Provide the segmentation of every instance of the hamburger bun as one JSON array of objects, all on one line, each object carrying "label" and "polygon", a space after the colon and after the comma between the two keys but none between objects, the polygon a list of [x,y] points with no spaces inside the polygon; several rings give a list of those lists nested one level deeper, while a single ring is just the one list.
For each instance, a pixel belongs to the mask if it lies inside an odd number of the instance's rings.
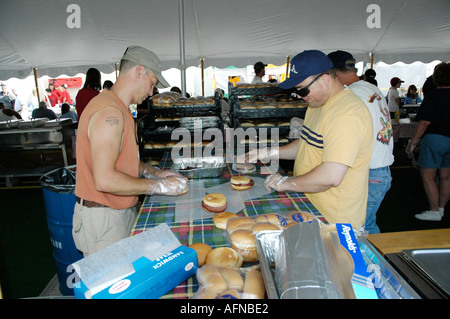
[{"label": "hamburger bun", "polygon": [[212,194],[208,194],[203,198],[202,202],[202,206],[205,210],[209,212],[215,213],[224,212],[227,207],[227,203],[226,198],[223,194],[219,193],[210,193]]},{"label": "hamburger bun", "polygon": [[243,173],[249,172],[253,172],[255,169],[255,165],[250,163],[236,163],[235,165],[235,169],[240,172]]},{"label": "hamburger bun", "polygon": [[189,192],[189,186],[186,186],[186,189],[179,193],[178,196],[183,195]]},{"label": "hamburger bun", "polygon": [[258,260],[256,248],[255,237],[251,230],[245,229],[239,229],[234,231],[230,236],[231,247],[235,249],[242,257],[244,262],[253,262]]},{"label": "hamburger bun", "polygon": [[213,217],[213,221],[215,225],[217,228],[225,230],[226,228],[227,223],[228,219],[232,218],[237,217],[237,215],[233,213],[225,211],[215,214]]},{"label": "hamburger bun", "polygon": [[196,250],[197,254],[198,263],[198,267],[200,267],[204,265],[206,261],[206,257],[208,254],[212,249],[208,244],[202,243],[195,243],[188,246],[189,247],[195,250]]},{"label": "hamburger bun", "polygon": [[255,222],[252,218],[248,217],[237,217],[235,218],[230,218],[227,222],[226,230],[229,235],[238,229],[246,229],[251,230],[252,226],[256,223]]},{"label": "hamburger bun", "polygon": [[280,230],[280,228],[276,225],[264,222],[257,222],[259,223],[255,223],[252,228],[252,233],[255,234],[259,232],[259,231],[272,230]]},{"label": "hamburger bun", "polygon": [[216,294],[228,288],[225,280],[220,273],[217,267],[210,267],[206,265],[202,267],[197,271],[197,279],[200,284],[209,292],[216,293]]},{"label": "hamburger bun", "polygon": [[234,249],[227,247],[220,247],[214,249],[209,252],[206,258],[206,264],[209,265],[224,267],[239,268],[242,266],[243,260],[242,256],[237,253]]},{"label": "hamburger bun", "polygon": [[241,299],[264,299],[265,293],[265,288],[263,276],[260,270],[256,269],[252,269],[246,274],[243,294]]},{"label": "hamburger bun", "polygon": [[228,268],[222,267],[218,269],[220,273],[225,280],[227,284],[228,289],[235,289],[242,290],[244,287],[244,280],[239,271],[233,268]]},{"label": "hamburger bun", "polygon": [[246,176],[232,176],[230,180],[231,184],[231,186],[233,189],[241,191],[250,189],[254,184],[254,181],[248,177]]}]

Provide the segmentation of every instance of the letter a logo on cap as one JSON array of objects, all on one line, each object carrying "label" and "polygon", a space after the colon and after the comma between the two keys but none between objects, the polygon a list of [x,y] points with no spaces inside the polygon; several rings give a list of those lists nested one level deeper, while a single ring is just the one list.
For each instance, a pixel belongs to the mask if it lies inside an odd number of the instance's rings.
[{"label": "letter a logo on cap", "polygon": [[293,73],[298,74],[298,73],[295,68],[295,64],[294,66],[293,64],[290,71]]}]

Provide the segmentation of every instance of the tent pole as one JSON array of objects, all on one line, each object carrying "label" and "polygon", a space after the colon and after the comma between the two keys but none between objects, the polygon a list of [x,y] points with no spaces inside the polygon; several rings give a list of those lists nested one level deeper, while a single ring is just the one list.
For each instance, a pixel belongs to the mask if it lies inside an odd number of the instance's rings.
[{"label": "tent pole", "polygon": [[373,69],[374,57],[374,56],[373,52],[370,52],[370,68]]},{"label": "tent pole", "polygon": [[35,84],[36,88],[36,92],[38,100],[39,103],[40,101],[40,97],[38,83],[37,73],[37,69],[35,66],[33,69]]},{"label": "tent pole", "polygon": [[184,28],[184,0],[179,0],[179,25],[180,31],[179,29],[180,37],[180,58],[181,80],[181,84],[182,88],[181,89],[183,98],[184,97],[186,97],[186,75],[185,54],[185,49]]},{"label": "tent pole", "polygon": [[115,63],[115,71],[116,81],[118,77],[118,63]]},{"label": "tent pole", "polygon": [[287,56],[286,61],[286,79],[288,78],[289,72],[290,56]]},{"label": "tent pole", "polygon": [[201,75],[202,91],[202,96],[205,96],[204,78],[204,58],[201,58]]}]

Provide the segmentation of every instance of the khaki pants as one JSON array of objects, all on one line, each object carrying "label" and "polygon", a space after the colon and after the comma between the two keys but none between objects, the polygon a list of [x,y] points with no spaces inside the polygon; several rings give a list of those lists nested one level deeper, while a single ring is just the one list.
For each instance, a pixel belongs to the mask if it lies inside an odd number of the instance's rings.
[{"label": "khaki pants", "polygon": [[129,236],[136,219],[137,214],[135,207],[121,210],[118,210],[107,207],[87,207],[76,202],[74,210],[72,235],[77,249],[83,253],[85,257],[95,252],[107,247],[120,240]]}]

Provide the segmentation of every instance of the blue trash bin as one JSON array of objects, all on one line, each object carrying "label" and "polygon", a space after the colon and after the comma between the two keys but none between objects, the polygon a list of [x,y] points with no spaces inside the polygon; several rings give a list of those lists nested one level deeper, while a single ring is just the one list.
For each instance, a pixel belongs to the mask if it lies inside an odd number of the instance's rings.
[{"label": "blue trash bin", "polygon": [[46,211],[46,215],[54,259],[56,264],[60,290],[63,295],[74,295],[72,284],[67,278],[74,273],[68,269],[69,265],[83,258],[82,253],[76,249],[72,235],[72,222],[76,197],[74,193],[75,187],[75,166],[60,168],[47,173],[40,178]]}]

